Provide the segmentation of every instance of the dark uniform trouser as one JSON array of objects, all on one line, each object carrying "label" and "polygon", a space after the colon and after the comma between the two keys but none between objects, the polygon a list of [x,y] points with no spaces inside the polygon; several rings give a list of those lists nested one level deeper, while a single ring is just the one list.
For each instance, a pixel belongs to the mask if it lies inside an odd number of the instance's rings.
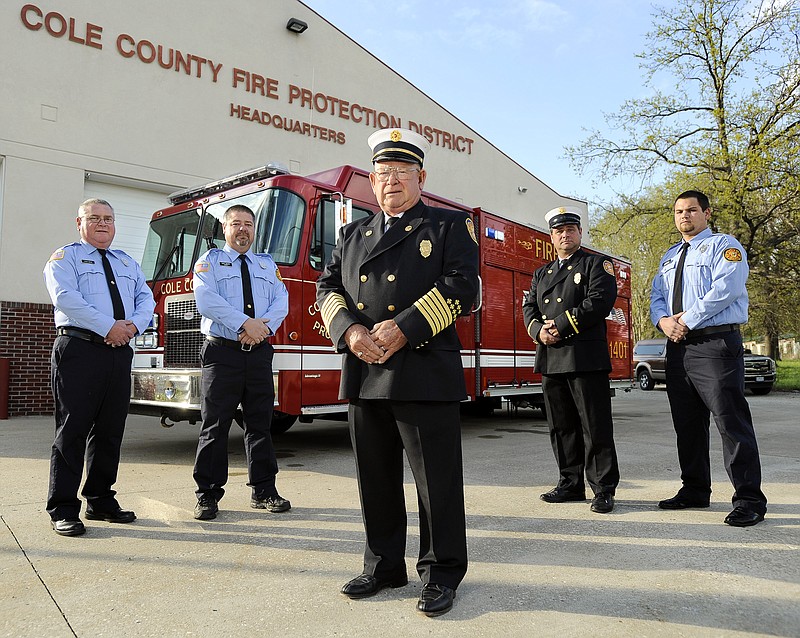
[{"label": "dark uniform trouser", "polygon": [[112,485],[116,482],[120,456],[120,451],[130,399],[130,375],[133,351],[130,347],[112,347],[67,336],[58,336],[55,340],[51,356],[51,385],[55,403],[55,434],[51,457],[47,510],[53,520],[75,519],[79,516],[81,503],[77,496],[86,459],[87,475],[82,492],[90,509],[103,512],[114,511],[119,508]]},{"label": "dark uniform trouser", "polygon": [[613,435],[613,425],[608,372],[583,372],[554,375],[542,375],[542,385],[553,450],[560,472],[559,487],[577,492],[584,492],[584,474],[594,493],[604,492],[614,494],[619,481],[619,471]]},{"label": "dark uniform trouser", "polygon": [[678,453],[683,485],[678,494],[689,499],[700,500],[708,499],[711,493],[711,476],[709,446],[709,413],[713,414],[722,439],[723,458],[726,470],[735,490],[732,500],[734,506],[742,506],[762,514],[766,512],[766,498],[761,490],[761,469],[758,448],[749,406],[744,394],[744,366],[741,334],[736,331],[674,343],[668,340],[666,366],[667,389],[677,441]]},{"label": "dark uniform trouser", "polygon": [[278,469],[270,432],[274,398],[274,386],[272,370],[273,348],[267,343],[249,352],[206,341],[201,348],[202,378],[201,427],[193,475],[197,486],[197,496],[207,495],[221,500],[228,477],[228,434],[236,410],[241,402],[243,416],[245,449],[248,467],[248,482],[254,498],[265,498],[276,494],[275,479]]},{"label": "dark uniform trouser", "polygon": [[420,544],[417,570],[422,581],[457,588],[467,571],[466,529],[459,406],[458,402],[416,402],[353,399],[349,409],[351,437],[354,451],[366,540],[364,572],[382,578],[390,578],[406,573],[405,552],[407,518],[403,484],[403,449],[405,449],[417,488],[420,525]]}]

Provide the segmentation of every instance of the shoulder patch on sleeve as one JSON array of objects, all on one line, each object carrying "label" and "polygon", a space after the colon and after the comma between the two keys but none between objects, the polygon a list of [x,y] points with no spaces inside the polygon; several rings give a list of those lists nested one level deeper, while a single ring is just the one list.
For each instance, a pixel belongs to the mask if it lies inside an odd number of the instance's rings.
[{"label": "shoulder patch on sleeve", "polygon": [[201,273],[210,271],[210,262],[201,260],[197,262],[194,269],[196,273]]},{"label": "shoulder patch on sleeve", "polygon": [[467,229],[473,241],[477,244],[477,240],[473,220],[469,217],[467,217],[466,222]]},{"label": "shoulder patch on sleeve", "polygon": [[737,262],[742,261],[742,254],[740,250],[736,248],[727,248],[724,252],[724,256],[725,260],[733,262]]},{"label": "shoulder patch on sleeve", "polygon": [[603,267],[604,269],[609,275],[614,276],[615,274],[613,263],[609,260],[604,260],[603,263]]},{"label": "shoulder patch on sleeve", "polygon": [[53,252],[48,261],[54,261],[63,259],[65,255],[65,252],[63,248],[62,248]]}]

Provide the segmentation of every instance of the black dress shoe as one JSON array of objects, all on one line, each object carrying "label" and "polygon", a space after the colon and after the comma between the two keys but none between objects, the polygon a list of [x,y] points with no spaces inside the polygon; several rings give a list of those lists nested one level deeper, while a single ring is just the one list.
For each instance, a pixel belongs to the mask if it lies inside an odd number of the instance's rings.
[{"label": "black dress shoe", "polygon": [[614,507],[614,497],[612,494],[605,492],[598,492],[592,500],[590,510],[596,513],[608,513],[612,511]]},{"label": "black dress shoe", "polygon": [[660,501],[657,506],[662,509],[673,510],[680,510],[690,508],[708,508],[710,504],[708,500],[689,499],[678,494],[674,497]]},{"label": "black dress shoe", "polygon": [[738,506],[723,520],[726,524],[737,527],[745,527],[755,525],[764,520],[764,514],[759,513],[740,506]]},{"label": "black dress shoe", "polygon": [[56,533],[63,536],[76,536],[84,534],[86,531],[84,524],[78,519],[64,519],[60,520],[51,520],[51,526]]},{"label": "black dress shoe", "polygon": [[134,511],[128,511],[120,509],[110,512],[92,511],[86,510],[86,518],[90,520],[102,520],[113,523],[128,523],[133,522],[136,518]]},{"label": "black dress shoe", "polygon": [[452,607],[456,591],[446,586],[432,583],[426,583],[423,588],[417,606],[418,611],[423,612],[426,616],[433,617],[447,613]]},{"label": "black dress shoe", "polygon": [[577,501],[585,501],[586,499],[585,492],[580,492],[568,490],[560,487],[556,487],[553,489],[540,495],[540,499],[549,503],[557,503]]},{"label": "black dress shoe", "polygon": [[358,576],[347,583],[341,589],[341,593],[352,599],[359,599],[373,596],[383,589],[387,587],[395,588],[402,587],[408,584],[408,578],[405,574],[391,578],[379,578],[365,573]]}]

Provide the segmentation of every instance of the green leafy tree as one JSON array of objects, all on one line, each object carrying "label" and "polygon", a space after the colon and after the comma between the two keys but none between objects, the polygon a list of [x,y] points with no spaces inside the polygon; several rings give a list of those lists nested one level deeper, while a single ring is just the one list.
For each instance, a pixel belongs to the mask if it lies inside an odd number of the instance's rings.
[{"label": "green leafy tree", "polygon": [[796,305],[787,311],[778,303],[780,296],[795,304],[797,295],[781,289],[795,273],[799,226],[800,222],[800,0],[766,0],[760,3],[747,0],[678,0],[654,13],[654,29],[646,36],[650,47],[640,55],[648,86],[666,86],[666,79],[672,79],[670,92],[655,88],[648,97],[625,100],[618,113],[606,117],[615,138],[593,131],[579,146],[567,149],[576,168],[582,172],[594,172],[598,180],[634,175],[640,179],[640,193],[626,197],[616,207],[624,217],[624,205],[641,198],[651,184],[680,185],[671,195],[691,187],[707,191],[713,205],[712,228],[733,234],[746,248],[751,268],[749,289],[754,302],[750,322],[774,346],[781,331],[796,329],[800,307]]}]

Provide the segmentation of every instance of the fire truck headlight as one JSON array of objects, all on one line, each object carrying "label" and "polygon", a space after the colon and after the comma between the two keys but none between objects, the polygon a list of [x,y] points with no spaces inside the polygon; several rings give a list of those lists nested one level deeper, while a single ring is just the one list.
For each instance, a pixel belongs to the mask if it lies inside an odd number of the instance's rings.
[{"label": "fire truck headlight", "polygon": [[148,332],[136,336],[134,340],[134,344],[137,349],[152,349],[156,347],[157,343],[156,334],[152,332]]}]

